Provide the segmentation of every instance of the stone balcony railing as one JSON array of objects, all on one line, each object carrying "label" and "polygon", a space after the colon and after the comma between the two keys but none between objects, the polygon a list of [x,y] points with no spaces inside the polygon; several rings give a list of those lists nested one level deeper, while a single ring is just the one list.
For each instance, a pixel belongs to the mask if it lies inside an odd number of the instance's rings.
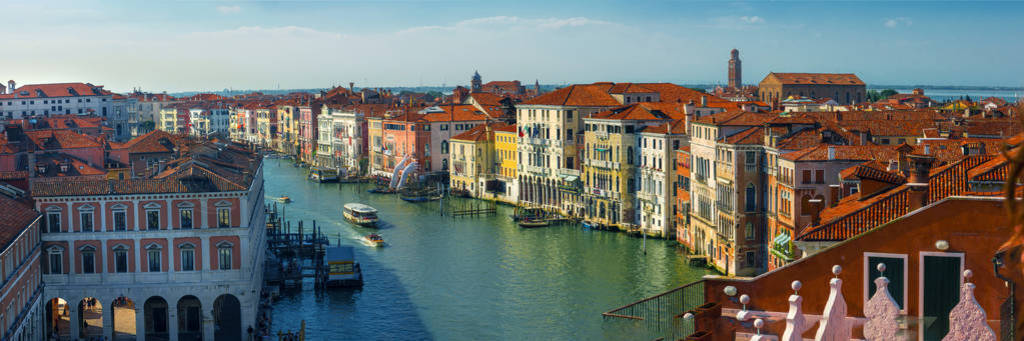
[{"label": "stone balcony railing", "polygon": [[[736,331],[735,340],[768,341],[804,341],[803,334],[818,324],[813,340],[853,340],[853,327],[860,327],[866,340],[907,340],[916,339],[916,333],[907,328],[910,317],[904,315],[888,289],[889,280],[883,276],[875,279],[874,284],[878,289],[863,306],[865,317],[847,316],[847,304],[842,290],[843,280],[839,278],[842,268],[836,264],[831,271],[835,277],[829,281],[829,295],[822,315],[806,314],[803,309],[804,297],[798,294],[803,284],[798,280],[792,282],[791,289],[795,292],[788,297],[789,311],[783,312],[748,310],[747,306],[754,298],[744,294],[739,296],[738,301],[742,306],[741,310],[721,308],[721,317],[737,320],[739,327]],[[958,341],[966,340],[993,341],[997,340],[996,334],[988,324],[985,312],[975,298],[975,285],[969,281],[973,271],[965,270],[963,274],[964,279],[960,289],[960,300],[949,313],[949,331],[943,340]],[[785,321],[785,328],[781,336],[768,334],[762,331],[766,323]],[[701,329],[685,340],[703,340],[711,336],[709,331]],[[735,287],[728,286],[724,288],[725,295],[732,296],[739,294]],[[694,312],[688,312],[682,317],[687,320],[700,319]],[[884,273],[885,264],[877,264],[880,273]]]}]

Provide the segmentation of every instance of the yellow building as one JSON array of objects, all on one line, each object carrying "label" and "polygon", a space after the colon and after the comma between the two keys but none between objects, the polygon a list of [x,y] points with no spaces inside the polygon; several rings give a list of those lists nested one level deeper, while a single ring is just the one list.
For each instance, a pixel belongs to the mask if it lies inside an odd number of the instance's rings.
[{"label": "yellow building", "polygon": [[498,189],[495,181],[499,163],[495,159],[495,129],[506,127],[505,123],[490,123],[479,126],[453,137],[449,140],[451,165],[450,172],[450,188],[455,191],[460,191],[466,193],[475,198],[482,198],[497,199],[504,189]]},{"label": "yellow building", "polygon": [[638,228],[635,195],[638,189],[637,171],[644,163],[641,157],[641,150],[644,145],[638,134],[644,127],[664,124],[671,121],[683,119],[686,114],[681,107],[673,103],[651,102],[642,102],[597,113],[583,119],[584,124],[583,179],[583,192],[584,219],[599,226],[614,227],[625,230],[634,230]]},{"label": "yellow building", "polygon": [[179,133],[179,130],[185,127],[180,127],[178,115],[178,106],[172,105],[172,106],[161,108],[159,116],[159,122],[157,122],[157,129],[170,133],[175,134]]},{"label": "yellow building", "polygon": [[298,101],[292,100],[277,103],[276,107],[277,137],[277,142],[275,145],[275,150],[283,154],[295,155],[298,148],[298,140],[299,130],[298,126],[299,118]]},{"label": "yellow building", "polygon": [[516,125],[506,125],[494,129],[495,158],[497,163],[496,178],[504,188],[504,194],[498,196],[498,200],[509,203],[516,203],[518,198],[518,182],[517,177],[518,155],[518,131]]}]

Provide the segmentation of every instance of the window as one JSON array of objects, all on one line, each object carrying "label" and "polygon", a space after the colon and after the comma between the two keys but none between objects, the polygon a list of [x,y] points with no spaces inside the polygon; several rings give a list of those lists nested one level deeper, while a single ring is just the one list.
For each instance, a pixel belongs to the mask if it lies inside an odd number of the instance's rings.
[{"label": "window", "polygon": [[752,267],[756,266],[756,259],[755,252],[751,251],[747,251],[746,254],[746,266],[748,267]]},{"label": "window", "polygon": [[218,261],[219,269],[224,270],[230,270],[232,267],[232,245],[228,243],[223,243],[218,246]]},{"label": "window", "polygon": [[146,209],[147,225],[147,230],[159,230],[160,228],[159,224],[160,220],[160,211],[155,209],[147,210]]},{"label": "window", "polygon": [[745,152],[745,164],[748,165],[755,165],[756,163],[756,153],[752,151],[749,151]]},{"label": "window", "polygon": [[81,257],[82,255],[82,269],[83,273],[90,274],[95,273],[95,247],[87,246],[82,249]]},{"label": "window", "polygon": [[[901,310],[906,310],[906,265],[907,255],[899,254],[869,253],[865,253],[864,258],[866,275],[864,284],[865,296],[864,298],[865,302],[873,295],[877,289],[874,280],[879,277],[884,275],[889,281],[887,287],[889,292]],[[880,263],[886,264],[884,273],[879,272],[877,266]]]},{"label": "window", "polygon": [[116,231],[126,231],[126,223],[127,221],[126,216],[126,211],[123,209],[113,211],[114,229]]},{"label": "window", "polygon": [[62,266],[63,260],[63,250],[54,246],[53,248],[49,249],[49,264],[50,274],[62,274],[63,272]]},{"label": "window", "polygon": [[52,208],[48,210],[46,218],[47,222],[48,232],[52,233],[56,233],[61,232],[61,215],[60,210],[50,207]]},{"label": "window", "polygon": [[756,236],[755,233],[754,226],[751,222],[747,222],[746,224],[745,231],[745,238],[748,240],[754,240]]},{"label": "window", "polygon": [[447,154],[449,153],[449,149],[448,142],[446,141],[442,141],[441,144],[441,154]]},{"label": "window", "polygon": [[128,259],[127,246],[119,245],[114,248],[115,271],[118,273],[124,273],[128,272]]},{"label": "window", "polygon": [[226,228],[231,226],[230,208],[222,207],[217,208],[218,226],[220,228]]},{"label": "window", "polygon": [[193,210],[190,208],[179,208],[180,224],[180,229],[193,229]]},{"label": "window", "polygon": [[821,184],[823,184],[825,176],[824,175],[824,170],[818,169],[820,170],[815,170],[815,179],[816,183]]},{"label": "window", "polygon": [[80,212],[81,232],[93,232],[93,213],[90,209],[89,211],[84,211]]},{"label": "window", "polygon": [[756,211],[756,187],[752,184],[748,184],[745,190],[745,208],[747,212],[751,212]]},{"label": "window", "polygon": [[191,244],[183,244],[180,246],[180,251],[181,271],[194,271],[195,267],[194,268],[195,263],[194,259],[195,253],[195,247]]},{"label": "window", "polygon": [[812,182],[811,175],[811,171],[809,170],[802,170],[802,183],[804,184],[808,184]]},{"label": "window", "polygon": [[149,247],[147,251],[148,269],[149,272],[161,272],[161,252],[160,247],[154,244]]}]

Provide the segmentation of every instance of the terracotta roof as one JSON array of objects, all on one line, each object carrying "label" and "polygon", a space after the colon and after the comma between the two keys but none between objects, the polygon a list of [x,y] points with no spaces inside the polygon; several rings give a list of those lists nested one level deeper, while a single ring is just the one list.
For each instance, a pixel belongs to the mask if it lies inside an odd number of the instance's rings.
[{"label": "terracotta roof", "polygon": [[166,153],[173,152],[173,148],[179,143],[181,143],[182,137],[176,136],[161,130],[154,130],[150,132],[123,143],[117,143],[111,142],[111,149],[128,149],[130,153]]},{"label": "terracotta roof", "polygon": [[[971,169],[967,173],[967,178],[971,181],[990,181],[1005,182],[1009,175],[1010,164],[1007,158],[1002,155],[998,155],[998,156]],[[1015,151],[1019,153],[1019,149]]]},{"label": "terracotta roof", "polygon": [[483,106],[493,106],[497,107],[502,106],[501,102],[505,97],[486,92],[474,92],[469,95],[476,102]]},{"label": "terracotta roof", "polygon": [[597,84],[576,84],[552,91],[522,102],[523,105],[543,105],[566,106],[583,106],[590,107],[613,106],[618,106],[621,104],[611,96],[607,91],[612,87],[611,83]]},{"label": "terracotta roof", "polygon": [[[100,168],[94,166],[72,155],[68,155],[63,153],[49,154],[43,154],[37,153],[36,158],[36,165],[28,165],[31,167],[38,167],[40,165],[45,165],[45,172],[40,173],[37,168],[36,177],[53,177],[76,176],[105,175],[106,171]],[[66,165],[66,170],[61,170],[61,165]]]},{"label": "terracotta roof", "polygon": [[828,153],[830,148],[836,152],[833,159],[838,160],[856,161],[877,160],[889,160],[894,158],[898,155],[892,146],[861,145],[835,145],[819,144],[814,146],[783,154],[780,156],[784,159],[795,161],[824,161],[829,160]]},{"label": "terracotta roof", "polygon": [[888,165],[877,160],[870,160],[852,167],[847,168],[839,172],[839,177],[845,180],[858,179],[870,179],[889,183],[895,185],[899,185],[906,182],[906,178],[897,171],[888,171]]},{"label": "terracotta roof", "polygon": [[760,126],[774,117],[769,114],[740,111],[727,111],[724,112],[703,116],[697,119],[694,123],[707,124],[717,126]]},{"label": "terracotta roof", "polygon": [[590,118],[614,120],[670,120],[681,119],[685,117],[685,113],[683,107],[677,103],[672,103],[658,102],[654,103],[650,102],[642,102],[614,108],[591,115]]},{"label": "terracotta roof", "polygon": [[[480,141],[492,141],[494,138],[494,131],[500,129],[508,129],[510,125],[503,123],[491,123],[486,125],[479,125],[469,130],[452,137],[450,140],[473,141],[473,142]],[[511,129],[516,129],[513,125]]]},{"label": "terracotta roof", "polygon": [[485,112],[481,111],[472,105],[457,104],[459,105],[441,105],[436,107],[440,109],[444,112],[428,112],[421,115],[416,119],[430,122],[449,121],[481,121],[486,120],[491,117]]},{"label": "terracotta roof", "polygon": [[0,99],[62,97],[91,96],[98,96],[111,95],[113,92],[103,90],[102,86],[97,86],[87,83],[52,83],[50,84],[32,84],[24,85],[6,94],[0,94]]},{"label": "terracotta roof", "polygon": [[728,144],[743,145],[760,145],[764,143],[764,127],[752,127],[738,133],[726,137],[724,142]]},{"label": "terracotta roof", "polygon": [[765,79],[774,78],[783,84],[811,84],[834,85],[864,85],[865,83],[854,74],[850,73],[780,73],[772,72]]},{"label": "terracotta roof", "polygon": [[82,148],[101,147],[103,146],[97,138],[67,130],[61,129],[47,129],[41,130],[24,131],[24,135],[39,149],[53,150],[58,149],[71,149]]},{"label": "terracotta roof", "polygon": [[3,212],[4,219],[0,219],[0,246],[5,247],[25,229],[36,220],[39,215],[32,207],[25,203],[0,195],[0,212]]},{"label": "terracotta roof", "polygon": [[494,128],[495,132],[517,132],[517,125],[513,124],[506,124],[506,125]]},{"label": "terracotta roof", "polygon": [[659,124],[651,126],[646,126],[639,130],[643,133],[662,134],[667,134],[686,135],[686,127],[685,120],[677,119],[663,124]]}]

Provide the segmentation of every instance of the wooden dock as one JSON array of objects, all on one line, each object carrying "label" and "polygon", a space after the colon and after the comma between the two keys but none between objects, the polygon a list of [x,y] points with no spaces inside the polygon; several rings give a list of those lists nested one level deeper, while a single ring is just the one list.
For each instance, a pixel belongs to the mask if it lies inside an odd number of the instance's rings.
[{"label": "wooden dock", "polygon": [[266,206],[267,212],[267,248],[269,254],[264,267],[264,280],[267,286],[294,287],[301,287],[304,278],[314,278],[317,288],[323,287],[327,277],[327,270],[324,262],[325,250],[329,243],[327,236],[319,229],[313,220],[311,230],[306,229],[303,221],[299,221],[294,230],[292,224],[284,219],[284,207],[278,212],[277,202]]},{"label": "wooden dock", "polygon": [[496,202],[492,201],[470,200],[468,201],[463,201],[461,205],[458,208],[451,211],[450,215],[454,217],[485,216],[488,216],[496,214],[497,210]]}]

